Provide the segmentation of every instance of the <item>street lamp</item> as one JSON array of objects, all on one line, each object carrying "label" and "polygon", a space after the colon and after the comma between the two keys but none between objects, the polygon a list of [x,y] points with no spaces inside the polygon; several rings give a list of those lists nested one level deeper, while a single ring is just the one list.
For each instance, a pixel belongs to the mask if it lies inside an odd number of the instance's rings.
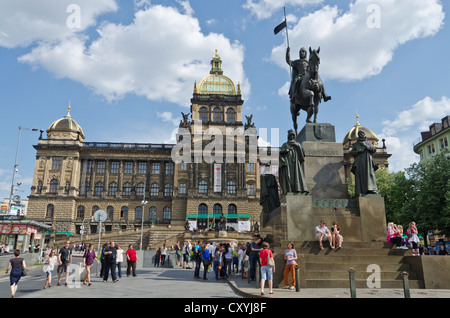
[{"label": "street lamp", "polygon": [[143,244],[143,228],[144,222],[145,206],[148,202],[145,200],[146,182],[146,177],[144,180],[144,184],[143,199],[141,203],[142,205],[141,223],[141,230],[140,245],[140,249],[142,252]]},{"label": "street lamp", "polygon": [[14,195],[14,189],[15,175],[18,171],[17,166],[18,168],[18,157],[20,142],[21,135],[21,131],[24,130],[38,131],[38,129],[36,128],[32,128],[32,129],[19,126],[18,128],[19,130],[17,145],[15,159],[13,173],[12,179],[10,196],[8,204],[8,214],[12,213],[11,212],[11,205],[12,199]]}]

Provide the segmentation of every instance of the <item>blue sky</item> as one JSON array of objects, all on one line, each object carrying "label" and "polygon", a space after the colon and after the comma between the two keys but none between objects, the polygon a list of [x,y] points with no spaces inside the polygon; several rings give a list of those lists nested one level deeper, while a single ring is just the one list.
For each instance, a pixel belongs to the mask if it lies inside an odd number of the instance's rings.
[{"label": "blue sky", "polygon": [[[222,59],[224,73],[236,83],[241,82],[245,115],[252,115],[257,128],[278,128],[283,142],[285,132],[292,127],[287,94],[289,70],[284,58],[287,45],[285,30],[274,36],[273,28],[283,21],[286,7],[291,58],[297,58],[300,47],[321,47],[321,76],[332,101],[320,105],[318,121],[335,125],[337,142],[355,125],[357,112],[361,124],[371,129],[380,139],[385,138],[392,172],[402,170],[420,158],[412,152],[412,144],[428,126],[450,113],[450,95],[448,81],[450,70],[449,56],[450,32],[447,21],[450,3],[437,0],[354,0],[350,1],[302,0],[207,0],[169,0],[165,1],[127,0],[20,0],[1,0],[0,6],[0,99],[2,123],[0,130],[2,153],[0,157],[0,199],[9,197],[19,126],[47,130],[52,122],[66,115],[69,102],[72,116],[83,128],[87,141],[157,143],[173,143],[172,134],[181,119],[181,112],[188,112],[195,79],[198,83],[209,73],[211,59],[217,49]],[[19,171],[15,182],[22,182],[18,195],[29,195],[34,169],[38,132],[22,131],[19,153]],[[302,111],[298,126],[303,127],[306,115]]]}]

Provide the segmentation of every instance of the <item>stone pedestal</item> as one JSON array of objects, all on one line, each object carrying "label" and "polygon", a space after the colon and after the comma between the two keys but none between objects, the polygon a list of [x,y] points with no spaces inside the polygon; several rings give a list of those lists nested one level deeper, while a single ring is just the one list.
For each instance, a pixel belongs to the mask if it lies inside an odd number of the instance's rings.
[{"label": "stone pedestal", "polygon": [[311,195],[316,199],[344,199],[348,198],[348,191],[345,178],[345,170],[343,162],[343,148],[342,143],[335,142],[335,135],[334,126],[329,124],[307,124],[298,135],[296,139],[303,147],[306,156],[304,166],[306,182]]},{"label": "stone pedestal", "polygon": [[220,238],[226,238],[227,236],[227,231],[219,231],[218,236]]},{"label": "stone pedestal", "polygon": [[309,195],[289,194],[283,196],[281,200],[281,231],[284,235],[284,240],[295,241],[310,240],[314,238],[314,228],[311,223],[312,218],[313,220],[312,197]]},{"label": "stone pedestal", "polygon": [[357,202],[359,210],[360,216],[362,241],[386,241],[386,235],[387,227],[386,222],[385,209],[384,198],[379,195],[368,195],[364,196],[357,197]]}]

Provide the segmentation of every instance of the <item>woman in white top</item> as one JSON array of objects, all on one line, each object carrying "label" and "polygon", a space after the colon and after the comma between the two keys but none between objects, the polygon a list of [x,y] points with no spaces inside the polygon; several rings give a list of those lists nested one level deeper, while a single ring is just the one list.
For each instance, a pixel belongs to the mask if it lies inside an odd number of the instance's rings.
[{"label": "woman in white top", "polygon": [[117,271],[119,279],[120,278],[122,278],[122,274],[121,267],[123,260],[123,249],[121,249],[117,244],[115,247],[117,252],[116,257]]},{"label": "woman in white top", "polygon": [[167,249],[165,244],[163,244],[163,248],[162,246],[160,250],[161,252],[161,267],[164,267],[166,255],[167,253]]},{"label": "woman in white top", "polygon": [[51,281],[52,276],[52,272],[56,263],[57,263],[58,259],[56,255],[56,252],[53,248],[50,252],[50,253],[46,259],[45,259],[43,268],[43,272],[47,274],[47,277],[44,285],[44,289],[45,289],[52,286]]}]

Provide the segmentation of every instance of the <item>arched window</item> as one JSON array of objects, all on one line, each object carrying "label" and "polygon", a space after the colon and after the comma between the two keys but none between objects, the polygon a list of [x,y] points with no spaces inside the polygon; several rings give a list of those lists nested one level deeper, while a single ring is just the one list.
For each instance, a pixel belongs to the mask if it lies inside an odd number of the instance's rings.
[{"label": "arched window", "polygon": [[199,193],[204,194],[206,194],[208,189],[207,188],[207,182],[203,180],[202,179],[199,183]]},{"label": "arched window", "polygon": [[142,206],[137,206],[135,209],[135,220],[141,220],[142,218]]},{"label": "arched window", "polygon": [[159,192],[159,185],[157,183],[153,183],[151,186],[150,193],[151,196],[153,196],[157,197]]},{"label": "arched window", "polygon": [[171,218],[171,208],[169,207],[165,207],[163,210],[163,220],[170,220]]},{"label": "arched window", "polygon": [[227,193],[230,194],[236,194],[236,186],[234,181],[229,181],[227,184]]},{"label": "arched window", "polygon": [[208,209],[207,205],[202,203],[202,204],[199,205],[198,210],[198,214],[206,214],[208,213]]},{"label": "arched window", "polygon": [[157,208],[153,206],[149,208],[149,219],[152,220],[156,220],[157,214]]},{"label": "arched window", "polygon": [[130,183],[128,183],[128,182],[124,184],[123,189],[123,195],[128,196],[132,195],[131,194],[131,191],[132,187]]},{"label": "arched window", "polygon": [[230,204],[228,207],[228,213],[229,215],[232,214],[234,215],[237,214],[237,209],[235,204]]},{"label": "arched window", "polygon": [[226,112],[227,116],[227,123],[234,123],[235,121],[235,110],[232,108],[228,108]]},{"label": "arched window", "polygon": [[220,108],[219,107],[215,107],[217,108],[214,108],[213,113],[213,122],[218,122],[222,121],[222,112]]},{"label": "arched window", "polygon": [[84,219],[85,213],[85,207],[81,205],[79,207],[78,205],[77,212],[77,218],[80,219]]},{"label": "arched window", "polygon": [[166,184],[165,187],[164,192],[164,196],[167,197],[171,197],[173,193],[173,186],[170,184]]},{"label": "arched window", "polygon": [[109,193],[107,193],[111,196],[115,196],[117,194],[118,186],[115,182],[112,182],[109,186]]},{"label": "arched window", "polygon": [[53,178],[50,182],[49,194],[50,193],[54,193],[55,195],[58,191],[58,184],[59,184],[58,180],[54,179]]},{"label": "arched window", "polygon": [[107,213],[107,217],[108,219],[113,220],[114,212],[114,207],[110,206],[108,206],[106,211]]},{"label": "arched window", "polygon": [[99,196],[102,194],[103,190],[103,183],[101,182],[97,182],[95,185],[94,191],[94,195]]},{"label": "arched window", "polygon": [[54,216],[54,206],[53,204],[49,204],[47,205],[46,214],[46,218],[53,218]]},{"label": "arched window", "polygon": [[213,207],[213,214],[222,214],[222,206],[219,204],[215,204]]},{"label": "arched window", "polygon": [[121,207],[120,218],[126,220],[128,219],[128,207],[124,206]]},{"label": "arched window", "polygon": [[208,122],[208,112],[207,108],[203,107],[201,109],[200,107],[199,113],[199,117],[200,121],[204,122]]},{"label": "arched window", "polygon": [[144,183],[139,183],[136,188],[136,195],[141,196],[143,196],[144,195],[145,187]]},{"label": "arched window", "polygon": [[95,212],[100,209],[99,208],[99,207],[95,205],[95,206],[92,207],[92,216],[94,216]]}]

